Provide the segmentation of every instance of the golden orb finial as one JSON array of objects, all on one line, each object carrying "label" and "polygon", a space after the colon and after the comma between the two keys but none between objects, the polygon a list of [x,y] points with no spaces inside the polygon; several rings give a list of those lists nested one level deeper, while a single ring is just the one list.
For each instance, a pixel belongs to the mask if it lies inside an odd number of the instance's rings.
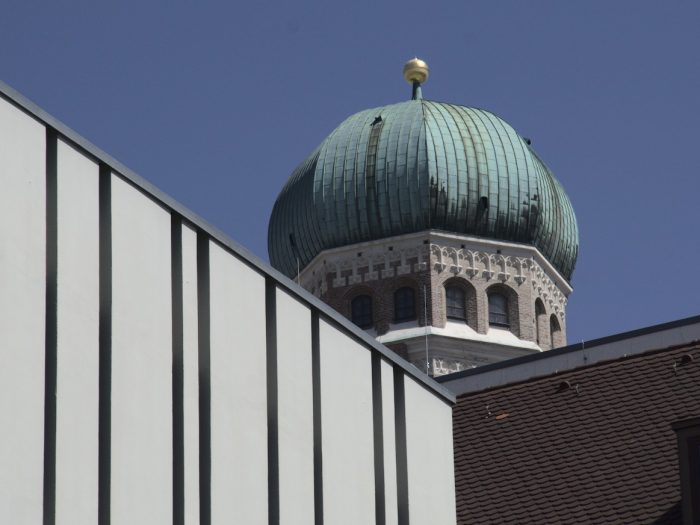
[{"label": "golden orb finial", "polygon": [[415,57],[404,64],[403,73],[404,77],[408,83],[412,84],[416,83],[421,84],[427,81],[429,74],[429,69],[426,62],[416,57]]}]

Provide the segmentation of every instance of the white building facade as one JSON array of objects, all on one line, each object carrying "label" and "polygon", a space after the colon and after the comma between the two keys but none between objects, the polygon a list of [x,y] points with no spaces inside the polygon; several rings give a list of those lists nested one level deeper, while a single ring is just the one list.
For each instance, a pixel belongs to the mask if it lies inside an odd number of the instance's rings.
[{"label": "white building facade", "polygon": [[19,524],[301,524],[455,524],[451,405],[455,397],[322,303],[9,88],[0,83],[0,414],[0,522]]}]

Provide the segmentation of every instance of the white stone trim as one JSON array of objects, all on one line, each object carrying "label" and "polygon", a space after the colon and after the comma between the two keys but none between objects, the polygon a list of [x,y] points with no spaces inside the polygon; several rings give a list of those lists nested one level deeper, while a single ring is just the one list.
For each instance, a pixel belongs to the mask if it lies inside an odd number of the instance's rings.
[{"label": "white stone trim", "polygon": [[384,344],[399,342],[408,339],[430,335],[435,335],[465,340],[465,342],[474,341],[522,348],[540,352],[542,349],[533,342],[520,339],[508,330],[496,328],[490,328],[487,334],[481,334],[475,331],[465,324],[461,323],[448,322],[446,328],[440,328],[432,326],[424,327],[416,327],[393,329],[381,336],[377,337],[377,341]]}]

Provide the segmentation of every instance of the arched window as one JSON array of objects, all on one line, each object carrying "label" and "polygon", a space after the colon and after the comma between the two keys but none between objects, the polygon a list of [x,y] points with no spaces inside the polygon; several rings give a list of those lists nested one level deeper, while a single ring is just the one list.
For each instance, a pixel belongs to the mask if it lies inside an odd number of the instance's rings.
[{"label": "arched window", "polygon": [[542,337],[546,335],[546,314],[544,306],[541,300],[538,297],[535,302],[535,316],[536,338],[536,342],[540,347],[544,342]]},{"label": "arched window", "polygon": [[561,334],[561,328],[558,320],[554,314],[550,318],[550,334],[551,348],[555,348],[563,345]]},{"label": "arched window", "polygon": [[446,289],[446,296],[447,318],[466,321],[466,296],[465,292],[461,287],[455,286],[448,286]]},{"label": "arched window", "polygon": [[394,296],[394,318],[395,322],[402,322],[416,319],[415,298],[415,294],[413,289],[409,287],[402,287],[395,291]]},{"label": "arched window", "polygon": [[373,324],[372,298],[368,295],[359,295],[352,300],[351,305],[351,319],[354,324],[363,329],[371,328]]},{"label": "arched window", "polygon": [[489,313],[489,324],[493,326],[510,327],[508,311],[508,299],[503,295],[499,293],[491,293],[488,295]]}]

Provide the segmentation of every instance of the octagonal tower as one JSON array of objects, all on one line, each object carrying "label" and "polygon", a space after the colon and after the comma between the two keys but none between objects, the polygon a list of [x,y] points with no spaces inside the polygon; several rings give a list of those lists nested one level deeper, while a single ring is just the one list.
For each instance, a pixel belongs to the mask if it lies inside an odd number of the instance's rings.
[{"label": "octagonal tower", "polygon": [[566,304],[578,251],[578,231],[574,211],[564,190],[530,145],[509,124],[488,111],[422,99],[420,83],[427,79],[427,65],[416,59],[406,64],[405,76],[413,86],[413,100],[359,112],[342,122],[293,173],[275,203],[269,225],[268,246],[272,265],[324,300],[418,366],[438,375],[566,344]]}]

